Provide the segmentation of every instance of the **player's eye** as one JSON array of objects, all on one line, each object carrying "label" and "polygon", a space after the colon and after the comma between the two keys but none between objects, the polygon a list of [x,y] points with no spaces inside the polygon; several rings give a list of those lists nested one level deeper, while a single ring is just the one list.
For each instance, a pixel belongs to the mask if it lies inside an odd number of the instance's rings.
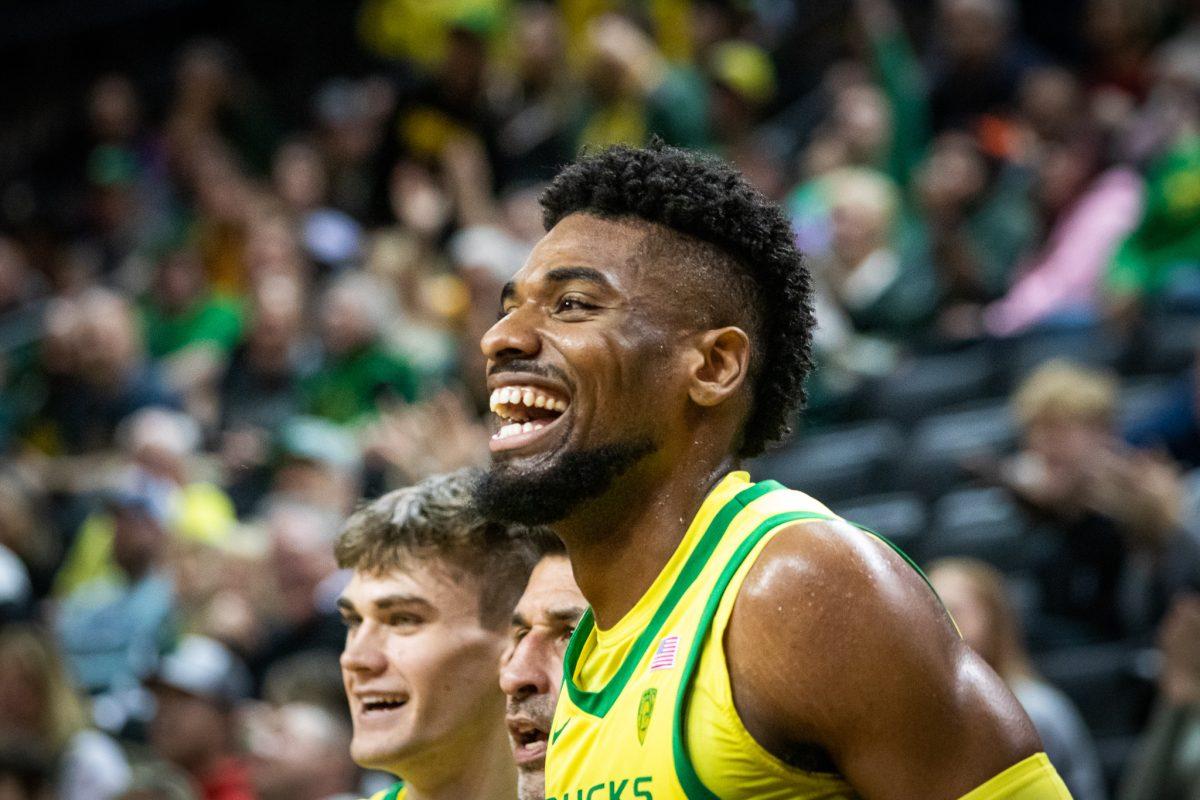
[{"label": "player's eye", "polygon": [[578,295],[567,294],[560,298],[557,303],[555,309],[555,313],[573,312],[595,310],[597,306]]}]

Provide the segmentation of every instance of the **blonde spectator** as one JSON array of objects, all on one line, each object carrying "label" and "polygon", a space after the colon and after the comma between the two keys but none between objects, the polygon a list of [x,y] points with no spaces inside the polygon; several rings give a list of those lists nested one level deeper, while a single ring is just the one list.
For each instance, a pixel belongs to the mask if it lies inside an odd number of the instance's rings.
[{"label": "blonde spectator", "polygon": [[1156,454],[1131,449],[1117,436],[1118,384],[1110,374],[1056,359],[1038,368],[1019,387],[1011,403],[1023,437],[1020,451],[1003,466],[1001,480],[1027,509],[1054,552],[1041,569],[1042,597],[1047,613],[1083,626],[1085,637],[1149,636],[1177,592],[1200,578],[1200,549],[1180,526],[1182,489],[1176,465]]},{"label": "blonde spectator", "polygon": [[375,414],[381,401],[415,402],[419,392],[419,376],[409,363],[387,346],[383,338],[384,328],[394,310],[394,298],[378,280],[366,274],[345,274],[333,283],[322,298],[321,333],[323,361],[319,369],[302,384],[305,412],[339,424],[355,424]]}]

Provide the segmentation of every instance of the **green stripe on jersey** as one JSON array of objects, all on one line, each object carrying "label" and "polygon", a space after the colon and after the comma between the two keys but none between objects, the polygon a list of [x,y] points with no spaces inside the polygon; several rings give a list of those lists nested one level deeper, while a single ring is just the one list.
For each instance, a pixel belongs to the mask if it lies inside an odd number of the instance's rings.
[{"label": "green stripe on jersey", "polygon": [[584,645],[594,626],[594,616],[590,608],[586,610],[570,640],[564,658],[564,682],[572,703],[582,711],[592,716],[603,717],[611,708],[632,676],[636,668],[686,591],[700,575],[735,517],[755,500],[770,492],[786,488],[777,482],[768,480],[753,485],[743,490],[728,501],[715,516],[688,558],[675,581],[649,623],[639,636],[614,675],[600,690],[593,692],[584,691],[575,684],[574,676]]}]

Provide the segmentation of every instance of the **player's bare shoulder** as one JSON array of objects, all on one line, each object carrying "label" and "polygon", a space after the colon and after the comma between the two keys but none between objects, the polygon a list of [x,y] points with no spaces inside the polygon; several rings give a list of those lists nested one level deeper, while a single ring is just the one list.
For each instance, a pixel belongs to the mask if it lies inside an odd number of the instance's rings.
[{"label": "player's bare shoulder", "polygon": [[[960,780],[948,775],[945,789],[970,788],[1039,748],[1037,739],[1015,700],[991,670],[960,640],[950,618],[921,574],[887,543],[842,521],[795,523],[777,532],[748,572],[734,606],[725,641],[735,705],[749,732],[770,751],[782,755],[806,748],[823,751],[861,789],[888,774],[913,773],[924,753],[959,754],[964,763]],[[938,787],[911,787],[935,793]]]},{"label": "player's bare shoulder", "polygon": [[[810,702],[814,715],[843,688],[867,685],[878,672],[887,684],[897,684],[895,657],[912,648],[922,670],[951,671],[962,647],[951,620],[919,572],[885,542],[840,520],[793,523],[777,531],[750,569],[736,601],[727,634],[726,645],[737,691],[740,677],[749,685],[788,683],[780,692],[792,698],[787,705]],[[736,692],[737,701],[751,702],[746,692]],[[849,666],[856,670],[853,679],[844,673]],[[769,707],[780,708],[773,699]]]},{"label": "player's bare shoulder", "polygon": [[777,618],[774,624],[785,625],[811,640],[840,639],[849,627],[872,627],[881,619],[903,624],[905,636],[922,635],[924,648],[951,649],[960,642],[951,620],[920,572],[886,541],[841,520],[794,522],[779,529],[764,549],[747,575],[738,601],[745,611],[756,610]]}]

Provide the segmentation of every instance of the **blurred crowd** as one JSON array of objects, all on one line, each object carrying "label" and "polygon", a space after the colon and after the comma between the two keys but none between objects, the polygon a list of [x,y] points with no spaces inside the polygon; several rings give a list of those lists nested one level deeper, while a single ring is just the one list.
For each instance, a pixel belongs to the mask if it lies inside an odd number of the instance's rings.
[{"label": "blurred crowd", "polygon": [[[538,191],[579,149],[660,140],[724,156],[788,211],[817,286],[817,371],[810,381],[811,411],[801,427],[834,429],[867,416],[880,385],[923,356],[1067,331],[1086,343],[1071,354],[1093,366],[1111,341],[1120,353],[1097,369],[1058,361],[1022,377],[1009,405],[1021,433],[1014,447],[971,465],[973,479],[999,489],[1046,532],[1033,601],[980,561],[939,561],[932,576],[965,633],[1026,703],[1077,798],[1200,798],[1200,710],[1200,472],[1200,380],[1190,363],[1200,306],[1200,4],[1178,0],[811,2],[784,0],[365,0],[352,10],[365,68],[325,77],[297,116],[271,100],[290,88],[259,81],[242,54],[218,37],[179,42],[168,83],[125,71],[94,75],[77,113],[82,122],[26,175],[9,176],[0,198],[0,774],[0,798],[355,798],[379,783],[353,768],[336,655],[345,636],[332,602],[344,584],[330,546],[340,523],[363,499],[460,466],[486,463],[489,426],[478,339],[496,317],[500,290],[542,233]],[[1072,701],[1036,671],[1025,636],[1036,646],[1117,645],[1137,658],[1137,731],[1098,750]],[[1182,321],[1149,345],[1186,354],[1161,372],[1166,390],[1133,421],[1121,416],[1124,371],[1162,320]]]}]

